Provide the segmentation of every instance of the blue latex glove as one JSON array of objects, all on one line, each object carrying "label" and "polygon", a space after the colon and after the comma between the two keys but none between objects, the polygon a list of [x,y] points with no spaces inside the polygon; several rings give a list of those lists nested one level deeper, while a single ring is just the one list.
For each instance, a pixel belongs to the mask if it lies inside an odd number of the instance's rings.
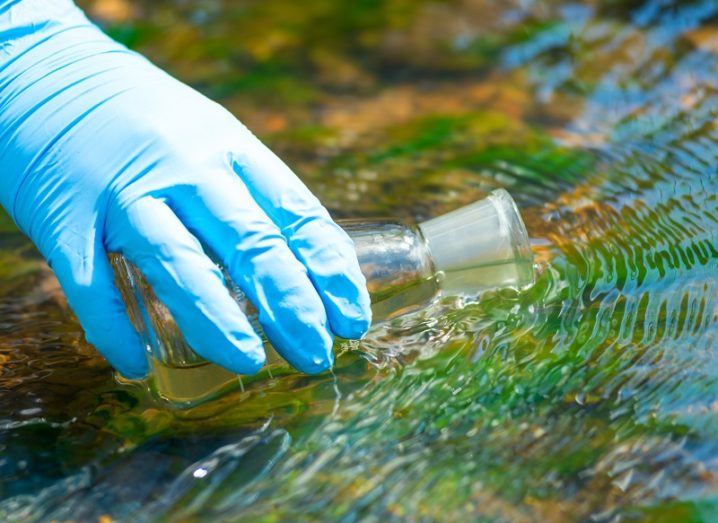
[{"label": "blue latex glove", "polygon": [[237,373],[255,373],[265,361],[262,343],[224,285],[221,274],[204,252],[200,240],[222,260],[232,277],[258,309],[260,322],[276,350],[297,369],[312,373],[331,367],[333,334],[348,338],[362,337],[370,323],[369,296],[350,240],[292,171],[227,111],[103,34],[68,0],[0,0],[0,202],[44,255],[55,272],[89,340],[124,376],[137,377],[147,373],[146,356],[115,286],[106,252],[120,252],[141,269],[161,300],[168,306],[190,345],[203,357]]}]

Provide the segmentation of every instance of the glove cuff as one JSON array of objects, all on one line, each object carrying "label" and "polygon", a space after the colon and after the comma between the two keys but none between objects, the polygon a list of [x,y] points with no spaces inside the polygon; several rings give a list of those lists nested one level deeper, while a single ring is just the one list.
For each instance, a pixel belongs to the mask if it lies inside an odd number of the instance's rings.
[{"label": "glove cuff", "polygon": [[68,28],[91,24],[82,11],[70,0],[0,0],[0,90],[2,86],[3,69],[16,58],[42,41]]},{"label": "glove cuff", "polygon": [[71,0],[0,0],[0,167],[0,203],[15,220],[14,201],[19,187],[29,173],[28,169],[35,157],[40,158],[45,151],[41,148],[52,140],[53,136],[45,136],[34,151],[27,147],[27,142],[44,133],[42,121],[32,115],[44,108],[51,108],[50,101],[68,85],[69,80],[52,75],[72,60],[73,48],[79,56],[84,45],[87,54],[97,53],[118,45],[101,32]]}]

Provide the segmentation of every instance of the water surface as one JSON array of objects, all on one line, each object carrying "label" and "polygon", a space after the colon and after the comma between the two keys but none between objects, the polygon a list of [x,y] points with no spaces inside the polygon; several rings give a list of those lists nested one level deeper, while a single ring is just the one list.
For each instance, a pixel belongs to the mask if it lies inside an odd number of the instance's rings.
[{"label": "water surface", "polygon": [[496,291],[475,302],[450,297],[425,311],[376,327],[363,342],[343,347],[333,376],[284,375],[230,396],[208,410],[178,417],[151,401],[141,388],[117,384],[108,366],[86,343],[53,278],[34,249],[5,218],[0,223],[0,518],[4,521],[95,521],[103,517],[126,521],[298,521],[333,518],[345,521],[712,521],[718,513],[718,111],[718,4],[712,1],[626,0],[571,2],[556,1],[286,0],[85,0],[90,12],[111,34],[228,107],[290,163],[337,217],[388,215],[424,219],[478,199],[496,187],[507,187],[523,208],[540,268],[537,285],[529,292]]}]

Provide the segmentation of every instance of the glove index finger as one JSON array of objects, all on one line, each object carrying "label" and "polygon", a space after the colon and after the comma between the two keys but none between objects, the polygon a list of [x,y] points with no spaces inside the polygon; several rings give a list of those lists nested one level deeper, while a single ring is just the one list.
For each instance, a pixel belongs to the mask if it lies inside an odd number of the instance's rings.
[{"label": "glove index finger", "polygon": [[244,147],[241,154],[232,155],[232,167],[235,173],[243,179],[252,196],[282,232],[295,256],[307,267],[311,281],[319,293],[327,311],[330,325],[334,333],[345,338],[360,338],[365,334],[371,323],[370,301],[365,279],[360,269],[353,243],[347,234],[331,218],[326,209],[289,167],[248,131],[243,143]]},{"label": "glove index finger", "polygon": [[169,207],[163,202],[152,197],[145,197],[114,213],[109,225],[110,249],[121,253],[137,266],[151,285],[158,298],[166,305],[190,346],[203,357],[233,372],[240,374],[255,374],[264,363],[265,356],[261,339],[253,330],[248,320],[231,296],[217,267],[206,255],[197,239],[193,237]]}]

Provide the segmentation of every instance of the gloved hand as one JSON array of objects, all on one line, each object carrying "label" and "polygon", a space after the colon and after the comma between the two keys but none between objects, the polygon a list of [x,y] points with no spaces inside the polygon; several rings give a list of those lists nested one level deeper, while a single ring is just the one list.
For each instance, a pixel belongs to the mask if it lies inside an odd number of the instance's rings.
[{"label": "gloved hand", "polygon": [[333,334],[346,338],[361,338],[370,324],[369,296],[350,240],[292,171],[227,111],[104,35],[68,0],[0,0],[0,202],[44,255],[55,272],[89,340],[124,376],[137,377],[147,373],[146,357],[114,283],[106,252],[119,252],[139,267],[174,317],[190,345],[205,358],[237,373],[255,373],[266,360],[260,339],[226,289],[221,274],[202,249],[200,241],[222,260],[231,276],[257,308],[266,335],[280,354],[298,369],[312,374],[331,367]]}]

